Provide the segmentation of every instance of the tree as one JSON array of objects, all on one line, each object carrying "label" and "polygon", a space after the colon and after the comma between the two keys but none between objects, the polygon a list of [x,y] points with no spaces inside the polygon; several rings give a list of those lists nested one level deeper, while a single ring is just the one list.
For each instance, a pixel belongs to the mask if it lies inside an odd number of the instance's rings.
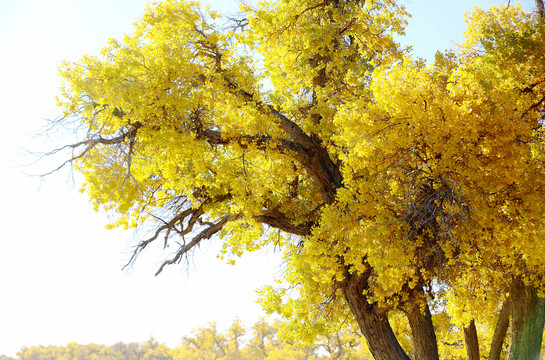
[{"label": "tree", "polygon": [[18,352],[16,360],[118,360],[122,359],[129,360],[169,360],[173,359],[171,352],[172,350],[150,338],[147,342],[141,343],[128,343],[119,342],[110,346],[91,344],[83,345],[72,342],[64,346],[56,346],[50,345],[46,347],[42,346],[32,346],[29,348],[24,347]]},{"label": "tree", "polygon": [[[178,262],[198,244],[218,235],[225,241],[222,255],[229,259],[270,244],[281,247],[288,265],[283,287],[263,289],[262,305],[285,318],[286,327],[307,341],[352,322],[358,325],[375,359],[409,359],[408,351],[417,359],[431,360],[464,346],[462,340],[450,344],[444,339],[465,337],[469,359],[485,352],[498,353],[505,336],[505,311],[511,314],[510,359],[538,359],[545,316],[544,283],[545,228],[541,220],[545,197],[543,126],[545,97],[545,30],[539,14],[526,13],[517,5],[475,11],[468,19],[467,38],[458,53],[439,53],[431,66],[414,59],[394,42],[394,35],[403,33],[406,11],[393,0],[315,0],[271,2],[242,7],[243,14],[222,27],[221,15],[192,1],[168,0],[149,8],[130,37],[110,42],[101,55],[63,66],[64,87],[59,102],[66,120],[80,125],[82,140],[64,148],[73,152],[69,162],[86,177],[84,187],[96,209],[109,210],[118,215],[112,227],[154,226],[151,236],[137,244],[132,261],[147,247],[158,242],[178,248],[157,270]],[[393,329],[389,319],[401,315],[408,323],[412,345],[401,345],[403,331]]]},{"label": "tree", "polygon": [[[314,344],[307,346],[295,346],[292,342],[284,340],[278,336],[280,324],[271,324],[261,319],[252,326],[252,331],[247,331],[239,320],[235,320],[230,328],[225,334],[218,331],[215,323],[211,323],[207,326],[194,331],[192,336],[185,337],[180,345],[171,352],[175,360],[190,359],[269,360],[283,359],[306,360],[314,360],[337,359],[341,360],[360,359],[367,359],[366,347],[360,343],[360,335],[344,330],[325,336],[319,336]],[[322,349],[324,354],[320,355],[318,349]]]},{"label": "tree", "polygon": [[[244,359],[239,352],[238,346],[238,335],[231,339],[227,339],[225,335],[218,332],[215,323],[211,323],[208,327],[201,328],[195,331],[193,337],[185,337],[182,341],[182,345],[175,354],[175,359],[225,359],[229,358],[238,359]],[[234,323],[232,327],[238,328],[238,323]],[[232,333],[238,333],[238,331]]]}]

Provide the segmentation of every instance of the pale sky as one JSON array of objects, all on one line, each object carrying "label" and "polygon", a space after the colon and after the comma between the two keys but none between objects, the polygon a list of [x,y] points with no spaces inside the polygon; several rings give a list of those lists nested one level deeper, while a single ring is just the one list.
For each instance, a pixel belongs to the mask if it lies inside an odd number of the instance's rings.
[{"label": "pale sky", "polygon": [[[0,136],[0,185],[3,207],[0,225],[0,354],[14,356],[22,346],[43,345],[64,345],[70,342],[108,344],[146,340],[152,335],[159,341],[173,347],[194,329],[214,320],[224,329],[237,316],[249,326],[263,314],[257,304],[255,290],[280,275],[278,254],[267,251],[246,256],[233,267],[215,259],[218,241],[197,251],[190,266],[169,266],[158,278],[153,275],[161,259],[158,254],[144,254],[130,271],[120,271],[137,239],[132,232],[104,230],[107,215],[94,213],[86,199],[64,172],[52,175],[43,182],[24,174],[37,172],[35,167],[21,167],[33,159],[22,149],[35,150],[51,149],[53,140],[37,137],[46,119],[56,118],[55,99],[58,88],[57,68],[61,60],[75,60],[85,54],[96,54],[110,37],[118,38],[131,31],[132,22],[142,14],[147,0],[0,0],[0,118],[3,124]],[[475,5],[485,8],[507,2],[502,0],[459,1],[407,0],[407,6],[412,15],[405,42],[414,45],[414,54],[431,60],[437,49],[450,49],[455,41],[461,41],[464,28],[463,14]],[[231,13],[236,11],[237,1],[209,1],[214,7]],[[523,6],[533,9],[534,0],[524,0]],[[41,169],[53,164],[46,161],[40,164]]]}]

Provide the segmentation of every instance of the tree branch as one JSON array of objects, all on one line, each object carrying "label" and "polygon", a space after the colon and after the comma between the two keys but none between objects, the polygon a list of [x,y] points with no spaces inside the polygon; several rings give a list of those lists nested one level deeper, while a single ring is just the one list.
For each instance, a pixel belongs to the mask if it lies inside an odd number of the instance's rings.
[{"label": "tree branch", "polygon": [[197,129],[197,134],[198,138],[207,140],[209,143],[217,145],[227,145],[235,143],[243,148],[247,148],[251,144],[262,150],[275,150],[283,154],[292,154],[300,163],[307,163],[309,160],[308,149],[292,141],[281,138],[274,138],[269,135],[246,135],[238,137],[223,137],[220,131],[207,129],[205,130]]},{"label": "tree branch", "polygon": [[[222,59],[223,55],[218,45],[214,43],[203,42],[204,50],[208,51],[214,63],[214,69],[218,75],[220,75],[225,83],[228,92],[247,103],[252,103],[261,114],[268,116],[272,116],[277,120],[277,124],[287,135],[289,141],[299,149],[308,149],[307,153],[298,160],[306,169],[318,186],[325,203],[331,204],[334,201],[337,189],[342,186],[342,176],[338,166],[333,163],[318,136],[314,134],[307,135],[302,128],[273,106],[256,99],[253,93],[240,88],[236,81],[230,78],[227,71],[222,68]],[[304,152],[298,151],[297,153],[300,157]]]},{"label": "tree branch", "polygon": [[[164,224],[158,227],[152,236],[146,240],[139,242],[136,246],[131,257],[127,263],[123,268],[124,269],[135,261],[139,254],[150,244],[157,240],[163,232],[164,234],[164,239],[163,250],[167,247],[170,236],[173,231],[182,238],[193,231],[197,223],[208,227],[201,231],[201,234],[216,224],[208,222],[203,222],[201,218],[205,213],[203,208],[205,204],[216,203],[220,203],[232,197],[228,194],[212,198],[208,198],[202,202],[199,206],[191,206],[181,211],[167,222],[156,217],[156,218]],[[198,189],[194,194],[195,196],[199,196],[200,190]],[[185,241],[181,248],[186,246]],[[195,245],[193,245],[186,250],[186,252],[192,247]],[[179,229],[175,226],[179,223]],[[163,264],[162,269],[165,264]]]},{"label": "tree branch", "polygon": [[225,216],[216,223],[212,224],[203,230],[193,238],[190,242],[181,246],[177,252],[174,257],[168,260],[164,261],[155,274],[156,276],[161,273],[165,266],[173,264],[178,263],[182,256],[184,255],[203,240],[205,239],[209,239],[215,234],[220,231],[227,222],[235,220],[241,216],[240,214],[234,214]]},{"label": "tree branch", "polygon": [[45,156],[53,155],[67,149],[72,149],[73,154],[79,147],[84,147],[83,151],[77,155],[73,155],[56,168],[46,173],[41,175],[43,177],[51,174],[59,170],[68,164],[70,164],[77,160],[82,158],[98,145],[111,145],[124,143],[128,139],[133,139],[136,137],[138,129],[142,127],[142,123],[135,123],[131,129],[118,136],[111,138],[104,138],[100,136],[81,141],[77,143],[66,145],[60,148],[51,151],[45,154]]},{"label": "tree branch", "polygon": [[268,210],[263,212],[263,214],[254,217],[255,220],[259,222],[292,234],[303,236],[309,236],[311,232],[312,226],[312,222],[309,221],[303,224],[295,225],[283,214],[276,210]]}]

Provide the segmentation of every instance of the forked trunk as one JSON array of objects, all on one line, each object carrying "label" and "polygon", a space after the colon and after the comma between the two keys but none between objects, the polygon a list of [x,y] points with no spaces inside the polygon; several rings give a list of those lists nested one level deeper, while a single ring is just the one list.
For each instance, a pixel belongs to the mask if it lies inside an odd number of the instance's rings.
[{"label": "forked trunk", "polygon": [[404,311],[408,319],[412,334],[415,353],[415,359],[422,360],[439,360],[438,350],[435,329],[432,322],[432,317],[427,302],[424,302],[420,305],[415,303],[404,307]]},{"label": "forked trunk", "polygon": [[537,291],[535,288],[525,285],[521,279],[515,279],[511,291],[511,300],[512,330],[509,355],[508,360],[539,360],[542,339],[545,322],[545,299],[537,297]]},{"label": "forked trunk", "polygon": [[346,300],[367,342],[369,349],[375,360],[410,360],[410,359],[399,343],[389,323],[386,313],[382,311],[374,304],[369,304],[366,297],[362,292],[367,289],[367,277],[359,275],[349,275],[343,287],[343,292]]}]

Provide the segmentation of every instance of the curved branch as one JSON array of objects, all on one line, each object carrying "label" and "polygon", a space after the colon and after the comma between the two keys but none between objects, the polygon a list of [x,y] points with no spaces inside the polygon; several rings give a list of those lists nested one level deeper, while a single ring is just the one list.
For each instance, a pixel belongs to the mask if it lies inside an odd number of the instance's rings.
[{"label": "curved branch", "polygon": [[197,129],[197,134],[198,138],[204,139],[211,144],[218,145],[227,145],[235,143],[243,148],[247,148],[251,144],[262,150],[270,149],[271,150],[275,150],[283,154],[290,154],[294,155],[294,158],[303,164],[309,161],[308,149],[295,142],[281,138],[274,138],[269,135],[246,135],[238,137],[223,137],[220,131],[207,129],[205,130]]},{"label": "curved branch", "polygon": [[266,104],[261,101],[256,100],[254,94],[239,88],[238,85],[226,76],[224,76],[224,80],[230,93],[240,98],[246,102],[255,104],[256,108],[264,115],[272,115],[277,120],[280,127],[290,138],[294,142],[303,147],[308,148],[312,147],[314,144],[310,136],[305,133],[298,125],[283,114],[273,106],[269,104]]},{"label": "curved branch", "polygon": [[173,264],[178,263],[182,257],[184,255],[203,240],[205,239],[209,239],[215,234],[220,231],[227,222],[235,220],[240,217],[240,214],[234,214],[225,216],[216,223],[210,225],[198,234],[188,243],[183,245],[176,253],[174,257],[168,260],[164,261],[155,274],[156,276],[161,273],[165,266]]},{"label": "curved branch", "polygon": [[118,136],[111,138],[104,138],[100,136],[81,141],[73,144],[69,144],[53,150],[44,154],[46,156],[54,155],[66,149],[71,149],[74,153],[79,147],[84,147],[82,151],[78,155],[74,155],[53,170],[41,175],[43,177],[58,171],[68,164],[70,164],[77,160],[82,158],[98,145],[111,145],[123,143],[127,140],[131,140],[136,137],[138,129],[142,127],[142,123],[135,123],[131,129]]},{"label": "curved branch", "polygon": [[[213,203],[220,203],[230,198],[232,196],[230,194],[219,196],[212,198],[208,198],[202,202],[199,206],[193,206],[189,205],[189,207],[180,212],[168,221],[156,218],[164,224],[157,228],[152,236],[146,240],[139,242],[136,246],[131,257],[123,269],[133,263],[141,252],[150,244],[158,239],[161,234],[164,233],[164,242],[163,249],[167,248],[168,240],[173,230],[174,232],[182,238],[192,232],[197,222],[201,225],[210,227],[214,225],[213,223],[205,222],[202,221],[201,216],[204,215],[203,205]],[[200,194],[202,189],[199,189],[193,194],[197,196]],[[180,228],[175,228],[178,223]],[[188,223],[184,226],[184,222]],[[206,230],[207,229],[201,231],[201,233]]]},{"label": "curved branch", "polygon": [[285,232],[290,233],[297,235],[304,236],[309,236],[311,232],[312,227],[313,223],[309,221],[298,225],[294,225],[286,216],[278,211],[274,210],[268,210],[263,212],[263,214],[253,217],[257,221],[266,224],[274,228],[279,229]]},{"label": "curved branch", "polygon": [[[148,245],[157,240],[162,232],[166,231],[165,239],[165,243],[164,247],[166,247],[166,244],[171,231],[174,227],[177,222],[182,222],[189,216],[191,216],[191,219],[195,217],[195,215],[200,216],[202,213],[202,207],[201,205],[198,209],[191,208],[187,209],[181,212],[168,222],[164,222],[165,224],[156,229],[154,235],[146,240],[140,242],[136,247],[131,257],[127,263],[123,268],[124,269],[135,261],[138,256]],[[191,230],[192,226],[186,227]]]}]

